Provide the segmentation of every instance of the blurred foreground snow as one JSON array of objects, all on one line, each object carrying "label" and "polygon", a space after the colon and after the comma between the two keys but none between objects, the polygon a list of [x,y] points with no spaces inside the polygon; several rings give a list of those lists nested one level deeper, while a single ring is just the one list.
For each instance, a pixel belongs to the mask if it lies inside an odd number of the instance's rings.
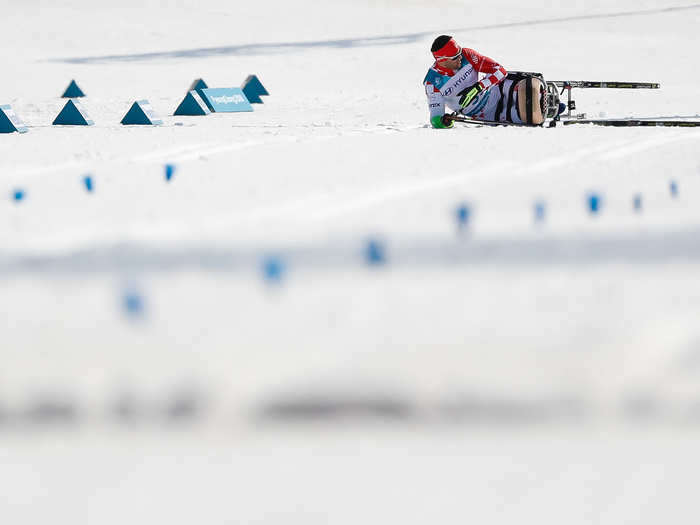
[{"label": "blurred foreground snow", "polygon": [[[688,129],[429,129],[421,85],[433,36],[447,31],[512,69],[541,70],[551,79],[660,81],[660,92],[585,92],[576,96],[580,109],[592,115],[697,117],[697,30],[700,8],[664,2],[588,2],[582,6],[493,2],[276,2],[244,6],[216,0],[205,5],[125,2],[109,6],[17,4],[6,10],[7,41],[0,52],[9,74],[0,87],[0,103],[11,103],[31,132],[0,137],[0,252],[0,511],[11,524],[80,523],[419,523],[478,520],[493,523],[694,523],[695,436],[700,428],[700,282],[697,278],[700,187],[699,132]],[[253,114],[171,117],[192,79],[202,77],[213,86],[238,85],[250,73],[257,73],[272,94]],[[50,127],[63,102],[56,97],[73,77],[89,95],[83,102],[96,125],[88,129]],[[166,123],[160,128],[124,128],[117,123],[134,100],[148,98]],[[469,205],[469,225],[458,232],[454,210]],[[591,191],[601,196],[601,212],[593,217],[585,207]],[[178,166],[170,183],[163,180],[166,162]],[[25,192],[21,202],[9,198],[18,188]],[[368,266],[368,240],[376,242]],[[95,187],[85,192],[87,173]]]}]

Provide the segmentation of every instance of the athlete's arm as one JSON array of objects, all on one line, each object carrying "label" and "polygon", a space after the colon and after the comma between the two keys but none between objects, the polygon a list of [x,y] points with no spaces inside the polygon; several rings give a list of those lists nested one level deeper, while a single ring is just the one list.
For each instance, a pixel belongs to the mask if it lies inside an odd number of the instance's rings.
[{"label": "athlete's arm", "polygon": [[490,58],[480,54],[473,49],[463,48],[463,57],[470,62],[476,71],[487,75],[479,83],[483,89],[485,89],[502,81],[506,77],[507,73],[505,68]]},{"label": "athlete's arm", "polygon": [[438,89],[429,82],[425,82],[425,86],[430,116],[430,121],[432,126],[439,129],[446,128],[450,128],[454,126],[453,121],[447,121],[444,119],[445,107],[443,96],[439,89]]}]

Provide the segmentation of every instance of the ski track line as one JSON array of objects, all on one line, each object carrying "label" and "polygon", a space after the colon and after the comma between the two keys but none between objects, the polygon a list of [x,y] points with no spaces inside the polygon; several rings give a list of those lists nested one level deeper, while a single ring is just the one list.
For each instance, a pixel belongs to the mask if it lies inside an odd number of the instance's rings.
[{"label": "ski track line", "polygon": [[610,144],[606,144],[594,146],[589,148],[566,153],[553,158],[544,160],[524,167],[517,171],[522,174],[533,174],[561,167],[587,158],[593,155],[600,155],[611,150],[614,151],[629,145],[637,143],[637,139],[626,139]]},{"label": "ski track line", "polygon": [[208,233],[214,231],[229,231],[231,228],[245,224],[254,224],[265,220],[282,216],[290,216],[294,219],[298,219],[300,212],[306,211],[318,205],[327,203],[328,199],[326,194],[310,196],[290,202],[250,210],[246,212],[208,216],[195,224],[189,221],[168,222],[148,231],[149,234],[154,233],[170,235],[176,238],[185,231],[192,235],[204,232]]},{"label": "ski track line", "polygon": [[[461,185],[477,176],[487,176],[499,173],[518,173],[518,167],[515,162],[502,162],[478,169],[478,174],[473,173],[453,175],[436,180],[423,181],[396,189],[385,189],[344,204],[333,203],[308,216],[312,220],[325,220],[392,201],[411,197],[429,191],[444,189]],[[635,140],[624,140],[616,143],[592,147],[584,150],[580,150],[573,154],[568,153],[555,158],[539,162],[523,169],[519,173],[524,174],[531,174],[546,171],[573,163],[589,156],[610,150],[618,149],[622,146],[635,143]]]},{"label": "ski track line", "polygon": [[650,149],[664,146],[670,144],[687,140],[700,140],[700,133],[696,132],[692,133],[678,133],[674,135],[660,138],[656,137],[651,137],[641,141],[637,141],[628,146],[619,148],[601,156],[601,160],[612,160],[626,157],[642,151],[647,151]]},{"label": "ski track line", "polygon": [[[150,164],[166,162],[182,162],[199,159],[206,156],[235,151],[272,143],[296,142],[298,137],[285,137],[280,139],[251,141],[231,143],[219,143],[213,146],[209,143],[200,144],[154,151],[126,158],[118,157],[97,160],[71,161],[63,163],[43,166],[35,166],[23,167],[12,171],[8,176],[8,180],[73,170],[91,170],[96,171],[99,164],[114,166],[125,164]],[[319,137],[315,140],[326,139]]]},{"label": "ski track line", "polygon": [[435,180],[422,181],[407,185],[404,184],[401,188],[387,189],[381,190],[345,203],[330,203],[324,208],[320,209],[308,216],[310,220],[315,221],[324,220],[340,216],[377,205],[412,197],[421,193],[459,186],[476,177],[486,176],[501,172],[507,172],[514,169],[515,163],[511,162],[500,162],[477,170],[479,173],[471,172],[452,175]]},{"label": "ski track line", "polygon": [[127,160],[127,162],[144,163],[159,162],[171,156],[175,156],[191,152],[199,148],[203,148],[209,145],[209,143],[200,143],[200,144],[181,146],[168,149],[161,149],[134,156]]},{"label": "ski track line", "polygon": [[[396,35],[299,42],[273,42],[175,50],[171,51],[138,53],[127,54],[43,59],[42,61],[82,64],[118,62],[131,62],[168,59],[199,59],[205,57],[269,55],[328,48],[335,49],[347,49],[357,47],[391,46],[413,44],[438,33],[438,29],[429,31]],[[698,9],[700,3],[605,13],[576,15],[527,20],[439,30],[451,34],[469,33],[477,31],[486,31],[542,25],[644,16],[675,13]]]},{"label": "ski track line", "polygon": [[298,137],[285,137],[269,140],[253,140],[242,142],[236,142],[229,144],[222,144],[194,152],[182,154],[171,159],[176,162],[184,162],[190,160],[196,160],[203,157],[247,149],[253,147],[271,144],[279,144],[296,142]]},{"label": "ski track line", "polygon": [[[313,195],[285,203],[245,211],[203,216],[196,220],[176,218],[169,218],[154,224],[148,221],[132,224],[126,234],[127,242],[136,242],[151,243],[165,240],[181,242],[184,236],[200,239],[212,233],[228,232],[233,228],[248,224],[253,224],[284,215],[297,218],[299,213],[321,204],[327,203],[327,195]],[[66,232],[63,237],[52,234],[45,237],[33,237],[13,247],[13,251],[21,252],[22,250],[32,252],[44,250],[49,246],[55,250],[76,249],[94,243],[96,239],[105,240],[105,233],[83,226],[77,226]],[[117,238],[109,239],[112,243],[124,242],[125,232],[117,232]]]},{"label": "ski track line", "polygon": [[139,163],[147,163],[145,164],[168,162],[183,162],[191,160],[196,160],[202,157],[233,151],[243,150],[248,148],[273,143],[286,141],[287,140],[251,140],[243,142],[227,142],[205,143],[151,152],[128,159],[124,162]]},{"label": "ski track line", "polygon": [[[247,223],[254,223],[281,216],[291,215],[299,220],[299,212],[315,207],[315,211],[300,220],[316,222],[330,219],[386,203],[413,197],[422,193],[460,186],[476,177],[489,176],[500,173],[517,173],[518,164],[512,162],[499,162],[468,173],[455,174],[437,179],[420,181],[398,188],[384,189],[341,203],[325,194],[306,197],[302,200],[253,210],[241,214],[210,216],[197,224],[169,222],[155,227],[143,226],[148,230],[157,228],[159,232],[171,231],[180,234],[184,231],[191,233],[215,230],[225,230]],[[579,161],[584,158],[635,143],[636,139],[628,139],[611,144],[599,145],[544,161],[523,169],[520,173],[525,174],[538,173]],[[336,137],[315,137],[312,141],[330,140]]]},{"label": "ski track line", "polygon": [[[311,137],[287,136],[264,140],[251,140],[243,142],[219,143],[214,145],[204,144],[164,151],[150,153],[131,159],[136,162],[155,163],[167,161],[172,162],[184,162],[192,160],[197,160],[203,157],[237,151],[259,146],[273,144],[298,143],[310,143],[331,140],[355,135],[354,130],[350,130],[348,133],[337,136],[321,136]],[[388,134],[403,130],[399,129],[393,130],[380,129],[371,131],[375,134]],[[417,129],[419,128],[407,128],[407,130]]]},{"label": "ski track line", "polygon": [[[379,191],[369,195],[357,198],[344,204],[335,200],[326,194],[314,195],[292,202],[251,210],[241,214],[210,216],[195,226],[190,223],[182,223],[174,231],[181,232],[185,229],[191,233],[202,230],[209,231],[213,229],[228,230],[232,227],[287,215],[291,215],[295,220],[310,221],[314,222],[343,215],[362,209],[392,201],[411,197],[424,192],[458,186],[471,178],[510,170],[514,167],[512,162],[502,162],[479,169],[479,173],[459,174],[453,175],[436,180],[422,181],[397,189],[388,189]],[[316,211],[301,218],[298,213],[315,207]],[[169,222],[166,229],[173,229],[173,224]]]},{"label": "ski track line", "polygon": [[77,169],[89,165],[92,161],[85,160],[83,161],[70,161],[58,164],[39,166],[28,166],[13,170],[8,174],[8,178],[15,177],[29,177],[58,171],[62,171],[72,169]]},{"label": "ski track line", "polygon": [[[317,222],[395,200],[408,198],[427,191],[443,189],[461,185],[471,178],[512,170],[514,164],[510,162],[502,162],[479,169],[476,175],[472,172],[453,175],[436,180],[418,182],[402,188],[382,190],[346,203],[339,203],[325,194],[314,195],[288,202],[247,211],[205,217],[194,223],[190,220],[185,221],[180,219],[170,220],[156,225],[144,224],[139,226],[139,240],[150,241],[154,235],[159,238],[165,237],[177,239],[185,233],[189,235],[198,235],[204,232],[227,231],[245,224],[253,224],[270,219],[289,216],[296,220]],[[300,218],[299,213],[315,208],[315,212]]]},{"label": "ski track line", "polygon": [[[459,186],[476,177],[488,176],[499,173],[507,173],[518,172],[518,165],[513,162],[502,162],[477,169],[478,173],[472,172],[452,175],[435,180],[422,181],[405,186],[398,189],[384,189],[343,204],[333,203],[323,209],[318,210],[309,217],[313,220],[323,220],[393,201],[412,197],[421,193]],[[544,161],[523,169],[520,173],[537,173],[578,161],[590,155],[616,148],[635,141],[626,140],[611,145],[597,146],[584,150],[580,150],[574,154],[568,154]]]},{"label": "ski track line", "polygon": [[[159,150],[125,158],[115,157],[106,159],[73,161],[52,165],[24,167],[12,172],[7,179],[29,177],[71,170],[96,170],[98,164],[116,165],[134,163],[152,164],[166,162],[186,162],[204,157],[242,150],[267,144],[300,143],[308,143],[331,140],[351,136],[382,135],[423,129],[424,125],[415,127],[397,128],[380,127],[366,130],[358,129],[350,129],[344,134],[337,136],[299,137],[295,136],[281,137],[270,140],[251,140],[243,142],[209,144],[203,143]],[[678,141],[698,138],[698,133],[690,135],[680,134],[660,139],[649,139],[640,144],[637,140],[623,141],[615,144],[591,148],[540,162],[522,169],[520,173],[533,173],[555,168],[568,163],[573,158],[579,160],[589,155],[602,153],[609,149],[618,149],[600,158],[607,160],[623,157],[653,147]],[[633,145],[625,148],[626,143]]]},{"label": "ski track line", "polygon": [[125,158],[117,157],[111,157],[104,159],[95,159],[76,161],[70,161],[62,163],[40,166],[33,166],[21,167],[12,171],[9,175],[9,177],[21,178],[60,172],[76,169],[96,169],[95,166],[104,163],[110,165],[115,165],[133,163],[146,163],[157,162],[168,159],[172,155],[190,151],[194,148],[205,146],[206,144],[193,145],[182,147],[156,151]]},{"label": "ski track line", "polygon": [[[188,241],[209,237],[211,233],[229,232],[233,228],[246,224],[252,224],[283,215],[298,216],[299,212],[306,210],[325,200],[325,196],[316,195],[284,204],[247,211],[201,217],[195,221],[191,219],[169,218],[155,224],[146,221],[130,225],[129,232],[118,233],[116,238],[109,238],[108,241],[114,244],[126,242],[149,243],[165,241],[182,242],[184,236]],[[14,247],[13,252],[40,252],[49,246],[54,250],[76,250],[94,243],[96,239],[105,242],[105,234],[83,227],[70,230],[62,239],[54,235],[39,238],[35,237],[24,243]]]}]

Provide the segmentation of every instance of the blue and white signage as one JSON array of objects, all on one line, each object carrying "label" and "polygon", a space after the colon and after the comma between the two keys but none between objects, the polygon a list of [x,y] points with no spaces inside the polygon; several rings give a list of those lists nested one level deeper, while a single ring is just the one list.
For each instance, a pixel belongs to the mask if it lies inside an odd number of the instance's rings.
[{"label": "blue and white signage", "polygon": [[162,124],[162,120],[156,115],[149,101],[147,100],[136,101],[151,122],[155,125]]},{"label": "blue and white signage", "polygon": [[241,88],[209,88],[201,90],[201,94],[206,104],[212,112],[252,112],[253,108],[243,92]]},{"label": "blue and white signage", "polygon": [[163,121],[156,115],[149,101],[147,100],[140,100],[135,102],[134,102],[130,109],[124,117],[121,122],[124,125],[162,125]]},{"label": "blue and white signage", "polygon": [[0,133],[8,133],[15,132],[24,133],[28,131],[26,127],[18,115],[14,111],[10,105],[0,105]]}]

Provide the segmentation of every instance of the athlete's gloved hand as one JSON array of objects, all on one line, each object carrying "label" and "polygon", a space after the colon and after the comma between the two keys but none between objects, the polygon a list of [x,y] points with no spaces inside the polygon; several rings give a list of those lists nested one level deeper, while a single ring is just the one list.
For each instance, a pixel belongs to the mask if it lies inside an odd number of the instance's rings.
[{"label": "athlete's gloved hand", "polygon": [[464,109],[469,105],[480,92],[484,89],[481,83],[478,82],[466,88],[458,94],[460,96],[459,101],[460,107]]},{"label": "athlete's gloved hand", "polygon": [[445,115],[439,116],[439,115],[431,118],[431,123],[433,128],[442,129],[454,128],[454,122]]}]

